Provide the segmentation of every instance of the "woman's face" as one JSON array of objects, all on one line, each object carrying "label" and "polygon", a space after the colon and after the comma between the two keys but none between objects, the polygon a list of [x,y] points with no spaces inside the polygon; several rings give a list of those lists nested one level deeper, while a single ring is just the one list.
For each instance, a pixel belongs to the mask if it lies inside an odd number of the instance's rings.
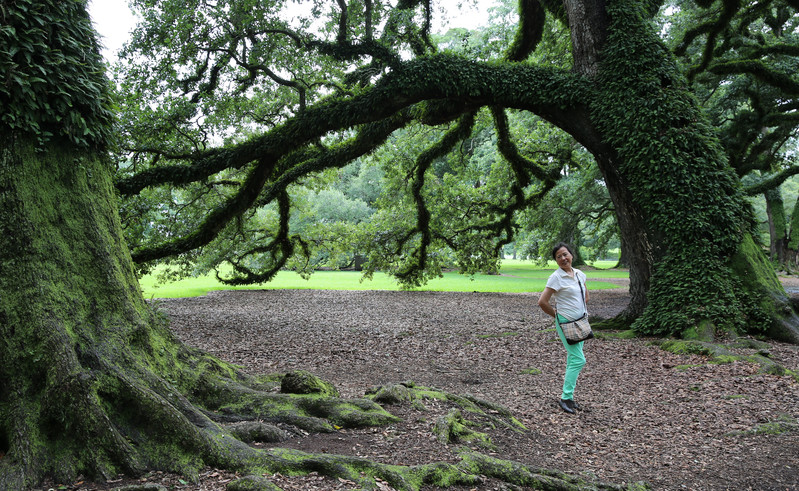
[{"label": "woman's face", "polygon": [[555,255],[555,259],[557,263],[560,268],[567,271],[571,269],[571,265],[573,257],[566,247],[562,247],[557,250]]}]

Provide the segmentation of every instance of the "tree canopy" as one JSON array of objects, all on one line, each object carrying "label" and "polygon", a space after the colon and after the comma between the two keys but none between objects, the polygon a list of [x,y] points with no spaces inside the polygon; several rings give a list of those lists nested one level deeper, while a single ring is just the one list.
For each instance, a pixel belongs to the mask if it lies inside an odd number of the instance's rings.
[{"label": "tree canopy", "polygon": [[[346,12],[329,12],[342,23],[307,22],[274,9],[267,11],[264,3],[259,22],[272,27],[259,30],[252,22],[245,25],[251,34],[225,32],[209,38],[200,24],[186,23],[183,35],[204,40],[204,46],[187,47],[175,38],[154,47],[153,35],[163,24],[143,26],[130,48],[147,55],[145,65],[158,58],[173,76],[167,79],[153,66],[126,68],[121,91],[138,106],[129,106],[134,117],[142,107],[157,107],[163,115],[126,118],[133,124],[146,125],[148,121],[176,120],[174,140],[163,138],[163,128],[130,129],[129,149],[135,163],[123,169],[118,187],[124,193],[152,192],[156,184],[180,185],[182,198],[190,204],[203,195],[229,201],[245,178],[233,179],[229,175],[245,173],[240,164],[214,163],[221,172],[210,176],[197,175],[177,182],[168,174],[196,160],[202,152],[208,153],[208,140],[188,138],[192,132],[216,135],[216,143],[240,146],[253,131],[279,131],[287,118],[308,116],[310,102],[344,107],[364,96],[369,85],[398,77],[391,73],[408,51],[426,63],[438,52],[436,63],[458,63],[459,59],[434,45],[430,26],[415,27],[421,17],[438,15],[416,4],[394,9],[390,5],[350,6]],[[533,183],[525,161],[519,159],[514,170],[507,160],[485,163],[494,184],[474,179],[468,195],[448,177],[473,172],[469,157],[480,137],[471,131],[481,132],[494,140],[490,111],[477,118],[477,106],[464,117],[445,108],[425,108],[423,103],[378,124],[338,124],[285,151],[281,163],[261,187],[270,190],[246,207],[232,208],[213,217],[213,222],[238,223],[238,230],[222,227],[190,242],[173,240],[169,249],[155,241],[140,243],[134,257],[144,260],[186,253],[227,233],[243,238],[253,235],[242,217],[253,216],[248,210],[278,202],[279,194],[294,185],[307,183],[306,175],[325,168],[342,167],[354,159],[372,154],[385,143],[377,154],[389,160],[387,172],[394,185],[388,185],[386,207],[376,216],[371,233],[380,236],[366,251],[372,268],[388,269],[410,285],[418,284],[447,264],[457,263],[466,271],[495,268],[501,242],[512,238],[511,214],[543,195],[544,185]],[[228,258],[250,271],[234,281],[263,281],[290,260],[292,254],[310,253],[311,240],[297,234],[281,235],[277,222],[271,231],[272,244],[253,248]],[[205,220],[210,201],[204,200],[198,208],[183,207],[179,226],[170,235],[189,235]],[[559,162],[551,162],[554,150],[540,157],[533,171],[551,183],[557,177]],[[233,11],[211,9],[207,20],[222,25],[236,18],[235,9],[252,11],[252,6],[237,3]],[[151,177],[147,184],[128,188],[142,173],[156,176],[150,167],[159,169],[162,177]],[[155,83],[170,87],[169,102],[148,87]],[[229,42],[238,36],[235,47],[224,53],[210,46]],[[148,147],[144,134],[159,134],[158,149]],[[448,84],[432,75],[433,90],[449,91]],[[508,136],[501,138],[507,153],[519,155]],[[507,135],[507,116],[499,110],[495,115]],[[497,58],[500,52],[483,49],[478,58]],[[347,12],[365,7],[367,22]],[[521,178],[518,189],[509,191],[502,183]],[[134,209],[131,221],[142,222],[141,209]],[[226,194],[208,191],[223,181]],[[311,128],[303,124],[295,131],[305,133]],[[383,32],[375,33],[371,25],[382,25]],[[457,34],[452,34],[441,43],[446,46]],[[172,156],[175,168],[163,165]],[[185,49],[206,53],[199,58]],[[275,77],[278,71],[292,76]],[[155,202],[155,213],[164,208]],[[175,153],[175,145],[187,151]],[[181,78],[180,72],[196,74]],[[441,122],[426,121],[433,116]],[[435,170],[445,164],[447,171]],[[401,80],[392,83],[411,85]]]}]

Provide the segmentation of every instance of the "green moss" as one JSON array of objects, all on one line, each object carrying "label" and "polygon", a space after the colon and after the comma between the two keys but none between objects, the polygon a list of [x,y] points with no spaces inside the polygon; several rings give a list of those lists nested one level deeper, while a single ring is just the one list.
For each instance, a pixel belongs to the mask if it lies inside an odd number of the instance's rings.
[{"label": "green moss", "polygon": [[687,329],[682,332],[681,337],[686,340],[693,341],[699,341],[712,342],[715,338],[715,327],[713,323],[707,320],[699,321],[696,326]]},{"label": "green moss", "polygon": [[522,370],[521,374],[532,375],[538,375],[542,373],[543,372],[539,369],[535,368],[530,368]]},{"label": "green moss", "polygon": [[386,386],[381,386],[372,390],[368,393],[375,402],[382,404],[399,404],[399,403],[412,401],[416,398],[414,392],[407,386],[403,384],[391,384]]},{"label": "green moss", "polygon": [[713,355],[713,351],[706,345],[704,343],[692,341],[670,340],[665,340],[660,345],[663,350],[680,355],[700,355],[709,356]]},{"label": "green moss", "polygon": [[338,397],[340,392],[331,384],[327,382],[307,371],[301,370],[296,370],[286,374],[281,381],[281,392],[292,394],[319,394],[334,397]]},{"label": "green moss", "polygon": [[638,336],[637,332],[631,329],[620,331],[594,331],[595,337],[599,339],[619,339],[621,340],[634,339]]},{"label": "green moss", "polygon": [[479,476],[466,472],[458,466],[445,463],[435,463],[412,467],[408,470],[406,478],[412,489],[419,489],[423,486],[433,486],[443,488],[447,488],[457,486],[471,486],[480,484],[482,480]]},{"label": "green moss", "polygon": [[741,281],[744,288],[748,291],[758,293],[758,298],[769,292],[781,294],[784,294],[784,289],[779,280],[774,272],[774,268],[760,251],[752,236],[747,235],[741,242],[737,251],[731,260],[733,270]]},{"label": "green moss", "polygon": [[727,436],[769,435],[776,435],[790,433],[799,433],[799,423],[795,417],[787,414],[782,414],[774,420],[757,426],[749,430],[733,432],[728,433]]}]

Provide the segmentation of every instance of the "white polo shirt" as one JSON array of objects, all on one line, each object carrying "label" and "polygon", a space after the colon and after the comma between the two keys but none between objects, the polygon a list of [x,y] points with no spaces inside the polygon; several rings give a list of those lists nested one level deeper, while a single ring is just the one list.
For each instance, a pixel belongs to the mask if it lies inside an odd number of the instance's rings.
[{"label": "white polo shirt", "polygon": [[[573,320],[580,318],[586,313],[586,308],[583,295],[586,293],[586,275],[581,271],[575,268],[573,277],[569,276],[563,269],[559,268],[551,274],[547,281],[546,286],[554,291],[553,297],[555,301],[557,312],[568,319]],[[582,284],[582,294],[581,291],[580,284]]]}]

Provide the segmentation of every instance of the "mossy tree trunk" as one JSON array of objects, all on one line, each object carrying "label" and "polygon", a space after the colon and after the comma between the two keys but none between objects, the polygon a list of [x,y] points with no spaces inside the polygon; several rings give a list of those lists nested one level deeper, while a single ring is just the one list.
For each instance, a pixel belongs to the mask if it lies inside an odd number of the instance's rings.
[{"label": "mossy tree trunk", "polygon": [[764,192],[768,220],[770,240],[770,249],[771,259],[781,264],[786,260],[786,256],[788,241],[788,237],[787,222],[784,209],[784,204],[779,187]]},{"label": "mossy tree trunk", "polygon": [[283,386],[277,393],[278,380],[245,376],[223,362],[176,342],[165,323],[143,300],[121,232],[109,165],[89,151],[71,149],[62,142],[41,145],[31,138],[5,136],[0,143],[0,335],[0,491],[26,489],[50,475],[58,482],[70,482],[80,475],[103,480],[122,473],[134,475],[153,469],[180,473],[190,478],[205,466],[252,472],[303,473],[313,471],[357,481],[376,475],[399,489],[415,489],[414,482],[474,482],[475,476],[451,466],[434,464],[412,468],[387,466],[357,458],[256,450],[241,441],[226,423],[249,420],[290,425],[302,431],[323,432],[344,428],[387,424],[397,419],[368,399],[344,400],[324,384],[308,384],[309,391]]},{"label": "mossy tree trunk", "polygon": [[599,133],[602,145],[587,146],[596,158],[617,211],[625,252],[630,265],[632,302],[620,318],[622,324],[633,320],[632,327],[646,334],[728,336],[744,333],[769,334],[784,340],[799,342],[799,323],[774,272],[752,239],[753,219],[733,170],[728,164],[720,144],[668,49],[660,41],[646,3],[631,1],[597,2],[565,2],[575,53],[575,70],[592,81],[596,97],[591,100],[586,126]]},{"label": "mossy tree trunk", "polygon": [[[409,487],[401,471],[350,457],[320,459],[314,456],[256,451],[233,435],[222,423],[248,419],[286,423],[306,431],[333,431],[335,427],[380,425],[397,419],[369,400],[343,400],[333,394],[273,392],[276,382],[244,376],[230,366],[176,341],[164,322],[143,299],[121,231],[117,198],[106,153],[111,126],[107,82],[84,2],[51,1],[3,3],[0,30],[0,63],[6,74],[0,92],[0,266],[0,491],[28,489],[48,476],[65,483],[81,475],[100,479],[158,469],[194,476],[205,465],[238,470],[301,472],[314,468],[355,481],[363,475],[377,475],[399,487]],[[412,469],[423,481],[428,469]],[[463,473],[451,472],[456,482]]]},{"label": "mossy tree trunk", "polygon": [[0,278],[0,325],[4,341],[0,369],[0,443],[6,456],[0,462],[2,489],[23,488],[38,481],[45,469],[66,480],[85,470],[109,477],[120,471],[137,471],[147,466],[123,433],[113,426],[109,413],[126,414],[130,419],[146,412],[132,401],[143,399],[134,391],[152,392],[142,379],[163,350],[174,349],[165,332],[151,328],[157,324],[141,297],[130,261],[125,258],[107,165],[88,151],[69,151],[68,146],[53,142],[42,148],[32,138],[5,136],[0,144],[0,216],[4,231],[0,234],[2,274]]}]

